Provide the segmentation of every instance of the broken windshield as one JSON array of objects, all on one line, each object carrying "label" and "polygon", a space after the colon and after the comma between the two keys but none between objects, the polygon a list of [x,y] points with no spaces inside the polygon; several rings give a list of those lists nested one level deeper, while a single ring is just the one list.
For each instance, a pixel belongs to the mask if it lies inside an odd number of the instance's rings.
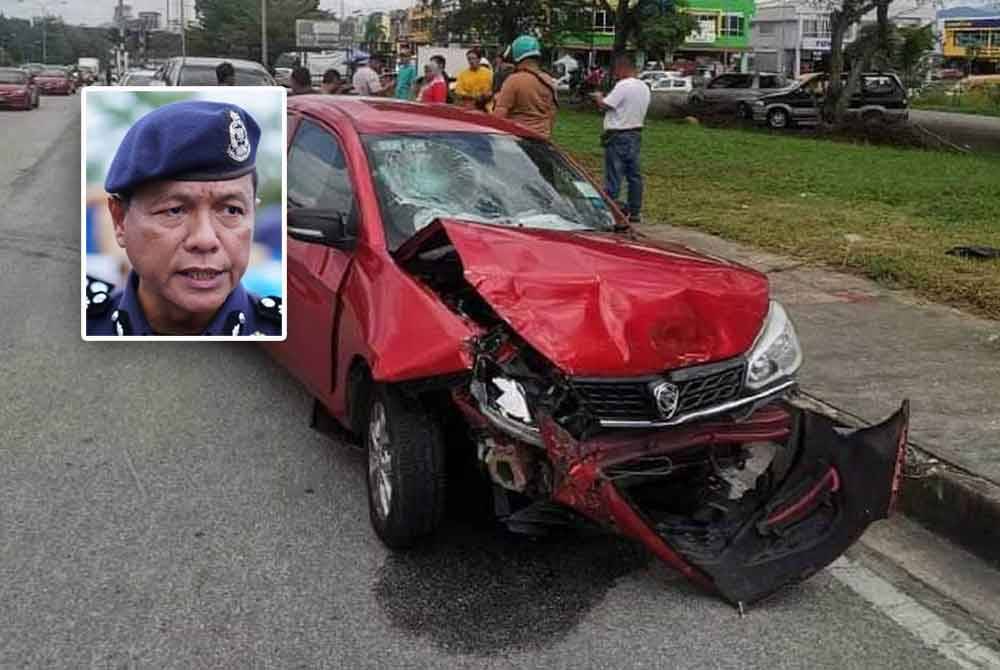
[{"label": "broken windshield", "polygon": [[394,250],[415,233],[439,218],[558,230],[608,230],[614,226],[613,216],[604,199],[587,178],[544,142],[499,134],[455,133],[370,135],[364,138],[390,250]]}]

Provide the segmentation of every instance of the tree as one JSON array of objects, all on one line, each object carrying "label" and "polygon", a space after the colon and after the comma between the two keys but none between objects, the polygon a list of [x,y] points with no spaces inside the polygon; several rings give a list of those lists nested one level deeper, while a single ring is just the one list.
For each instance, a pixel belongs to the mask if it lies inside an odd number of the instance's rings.
[{"label": "tree", "polygon": [[626,52],[630,41],[639,47],[657,54],[665,54],[674,51],[696,27],[696,22],[693,16],[683,11],[686,5],[682,0],[620,0],[613,6],[610,0],[600,0],[600,6],[615,17],[615,37],[613,50],[616,55]]},{"label": "tree", "polygon": [[368,16],[366,23],[364,40],[368,47],[370,52],[377,51],[379,43],[386,41],[387,37],[386,32],[382,23],[376,13]]},{"label": "tree", "polygon": [[[196,0],[196,13],[201,26],[188,30],[188,51],[192,55],[240,57],[261,61],[261,5],[259,0]],[[323,18],[326,14],[318,10],[319,0],[267,0],[267,13],[268,63],[273,63],[279,54],[295,48],[295,23],[296,19]]]},{"label": "tree", "polygon": [[924,26],[906,26],[899,28],[901,40],[895,59],[895,64],[902,74],[906,85],[912,87],[916,86],[923,80],[926,73],[926,57],[935,49],[936,39],[932,23]]}]

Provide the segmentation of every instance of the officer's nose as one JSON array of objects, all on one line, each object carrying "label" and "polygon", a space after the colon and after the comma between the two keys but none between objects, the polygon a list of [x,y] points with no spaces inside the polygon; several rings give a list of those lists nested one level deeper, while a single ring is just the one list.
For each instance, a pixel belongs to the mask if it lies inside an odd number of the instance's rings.
[{"label": "officer's nose", "polygon": [[214,252],[219,249],[220,244],[212,218],[212,212],[207,208],[201,207],[196,209],[189,222],[188,233],[184,243],[185,249],[192,253],[206,254]]}]

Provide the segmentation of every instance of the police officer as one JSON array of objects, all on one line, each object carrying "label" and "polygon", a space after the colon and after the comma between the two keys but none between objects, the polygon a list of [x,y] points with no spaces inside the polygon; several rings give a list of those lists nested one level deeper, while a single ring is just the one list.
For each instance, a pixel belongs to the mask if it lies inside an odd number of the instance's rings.
[{"label": "police officer", "polygon": [[255,161],[260,134],[258,123],[244,110],[236,105],[205,101],[185,101],[165,105],[143,117],[130,128],[115,155],[104,183],[116,240],[128,256],[132,269],[124,286],[119,291],[107,283],[88,277],[86,288],[87,334],[129,336],[280,335],[282,302],[275,296],[256,298],[240,284],[248,265],[253,236],[257,181]]}]

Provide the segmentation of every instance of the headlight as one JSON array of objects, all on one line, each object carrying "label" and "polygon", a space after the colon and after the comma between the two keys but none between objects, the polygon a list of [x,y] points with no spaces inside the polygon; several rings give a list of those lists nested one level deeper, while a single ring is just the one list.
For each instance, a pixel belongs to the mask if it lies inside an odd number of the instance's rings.
[{"label": "headlight", "polygon": [[499,375],[483,380],[473,380],[470,386],[471,393],[478,402],[482,412],[494,425],[513,436],[526,442],[538,446],[543,446],[539,430],[528,406],[528,402],[523,386],[517,381]]},{"label": "headlight", "polygon": [[794,376],[802,362],[802,351],[794,327],[783,307],[777,301],[771,301],[767,319],[750,352],[748,360],[747,386],[751,389],[761,389],[779,379]]}]

